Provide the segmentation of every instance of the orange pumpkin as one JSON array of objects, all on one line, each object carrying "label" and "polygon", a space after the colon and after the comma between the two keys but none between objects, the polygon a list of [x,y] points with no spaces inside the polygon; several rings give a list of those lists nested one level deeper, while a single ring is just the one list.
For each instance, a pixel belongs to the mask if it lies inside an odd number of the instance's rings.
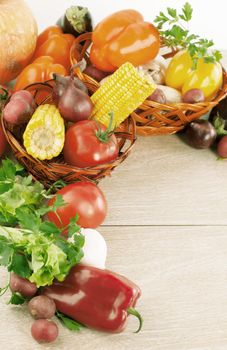
[{"label": "orange pumpkin", "polygon": [[14,79],[30,61],[35,50],[37,37],[37,24],[30,10],[23,0],[0,0],[0,84],[4,84]]}]

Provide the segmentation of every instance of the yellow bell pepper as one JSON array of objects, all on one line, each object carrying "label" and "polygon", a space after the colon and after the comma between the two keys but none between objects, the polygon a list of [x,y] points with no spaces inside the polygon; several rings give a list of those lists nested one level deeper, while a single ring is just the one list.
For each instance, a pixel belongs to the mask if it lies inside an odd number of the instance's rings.
[{"label": "yellow bell pepper", "polygon": [[203,92],[205,97],[208,101],[212,99],[216,94],[219,89],[222,85],[222,68],[219,62],[211,63],[206,63],[203,58],[198,60],[196,69],[193,70],[192,67],[193,63],[189,53],[185,51],[179,51],[171,60],[166,72],[166,85],[182,91],[183,94],[189,90],[196,88],[201,89]]}]

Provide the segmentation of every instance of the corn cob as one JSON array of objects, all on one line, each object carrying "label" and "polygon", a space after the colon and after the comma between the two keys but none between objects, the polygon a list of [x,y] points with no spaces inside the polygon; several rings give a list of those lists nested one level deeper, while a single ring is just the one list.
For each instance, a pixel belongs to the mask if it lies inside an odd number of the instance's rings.
[{"label": "corn cob", "polygon": [[109,113],[113,111],[113,117],[112,130],[126,119],[135,109],[141,105],[144,101],[156,88],[154,83],[150,82],[139,74],[136,68],[130,63],[125,63],[112,75],[105,81],[91,97],[94,107],[92,117],[108,127],[110,123],[110,117]]},{"label": "corn cob", "polygon": [[56,106],[47,104],[39,106],[36,110],[29,122],[23,135],[24,145],[28,154],[32,155],[33,157],[41,160],[50,159],[59,155],[62,150],[64,145],[65,133],[65,128],[63,119],[60,114]]}]

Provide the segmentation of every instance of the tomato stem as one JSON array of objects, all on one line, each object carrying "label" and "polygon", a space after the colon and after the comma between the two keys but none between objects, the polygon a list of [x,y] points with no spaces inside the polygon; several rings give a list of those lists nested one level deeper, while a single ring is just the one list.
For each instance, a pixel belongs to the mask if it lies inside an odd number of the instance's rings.
[{"label": "tomato stem", "polygon": [[104,143],[108,143],[112,134],[114,133],[114,130],[112,130],[113,119],[114,115],[112,111],[109,113],[110,119],[110,121],[108,126],[106,130],[104,131],[103,132],[99,126],[98,128],[98,132],[97,130],[96,135],[100,142]]}]

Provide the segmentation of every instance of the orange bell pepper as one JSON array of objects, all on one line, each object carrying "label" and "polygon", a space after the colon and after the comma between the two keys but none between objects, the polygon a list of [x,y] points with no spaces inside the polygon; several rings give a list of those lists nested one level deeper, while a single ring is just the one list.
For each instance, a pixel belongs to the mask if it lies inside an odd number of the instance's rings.
[{"label": "orange bell pepper", "polygon": [[24,68],[24,69],[17,78],[16,83],[14,87],[14,91],[17,91],[23,89],[28,85],[38,82],[43,82],[49,80],[53,78],[53,74],[56,73],[65,76],[67,75],[67,71],[65,67],[61,64],[55,63],[53,58],[49,56],[42,56],[33,61],[31,64]]},{"label": "orange bell pepper", "polygon": [[142,15],[138,12],[134,10],[122,10],[107,17],[96,26],[92,34],[92,43],[90,55],[90,59],[93,65],[99,69],[105,71],[112,72],[125,63],[129,62],[136,66],[142,65],[153,59],[158,53],[160,46],[160,39],[158,30],[151,23],[145,22]]},{"label": "orange bell pepper", "polygon": [[51,56],[54,60],[54,62],[63,65],[69,71],[70,65],[70,50],[72,45],[75,38],[72,34],[64,34],[61,28],[57,26],[50,26],[43,31],[39,36],[37,40],[37,44],[33,59],[35,59],[41,56]]}]

